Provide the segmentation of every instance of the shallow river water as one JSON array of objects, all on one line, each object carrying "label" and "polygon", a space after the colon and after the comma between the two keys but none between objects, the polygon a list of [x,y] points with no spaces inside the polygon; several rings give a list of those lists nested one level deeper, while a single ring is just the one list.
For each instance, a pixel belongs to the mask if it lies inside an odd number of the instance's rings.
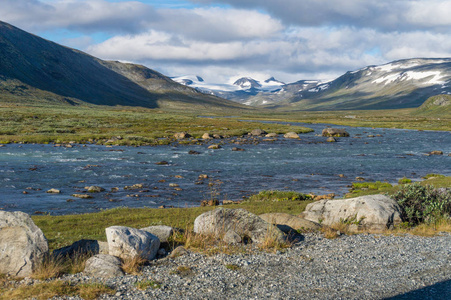
[{"label": "shallow river water", "polygon": [[[312,128],[316,132],[301,135],[301,140],[289,140],[280,136],[276,142],[261,142],[256,145],[237,145],[228,143],[218,150],[209,150],[207,145],[178,145],[151,147],[109,147],[97,145],[76,145],[72,148],[56,147],[52,145],[10,144],[0,148],[0,209],[11,211],[18,210],[29,213],[42,212],[54,214],[85,213],[118,206],[139,207],[158,207],[162,205],[183,207],[199,205],[201,200],[211,199],[213,193],[220,199],[238,200],[243,197],[262,190],[277,189],[319,194],[335,193],[339,196],[347,192],[351,183],[356,181],[357,176],[369,181],[387,181],[394,184],[403,176],[416,180],[429,173],[451,174],[451,132],[439,132],[385,129],[357,128],[338,126],[345,129],[352,135],[348,138],[339,138],[337,143],[325,143],[326,138],[319,136],[326,124],[298,124]],[[99,185],[107,190],[89,199],[79,199],[71,195],[83,193],[84,186]],[[143,183],[143,188],[129,190],[123,187]],[[442,150],[444,155],[424,155],[432,150]],[[45,192],[52,188],[61,190],[61,194],[49,194]],[[209,178],[199,182],[199,174],[206,174]],[[246,151],[232,151],[232,147],[240,147]],[[197,155],[189,154],[190,149],[201,153]],[[169,165],[156,165],[161,161],[167,161]],[[112,188],[118,188],[118,192],[110,192]]]}]

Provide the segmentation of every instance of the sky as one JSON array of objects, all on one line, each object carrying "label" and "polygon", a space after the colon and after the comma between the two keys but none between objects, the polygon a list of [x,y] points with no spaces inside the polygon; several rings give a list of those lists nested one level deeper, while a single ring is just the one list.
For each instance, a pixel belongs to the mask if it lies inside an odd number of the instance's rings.
[{"label": "sky", "polygon": [[400,59],[421,57],[436,58],[451,57],[451,1],[447,0],[167,0],[0,0],[0,20],[60,44],[81,50],[102,59],[138,63],[160,72],[168,76],[199,75],[209,82],[231,82],[239,77],[248,76],[263,81],[272,76],[287,83],[296,81],[313,79],[328,80],[369,65],[377,65]]}]

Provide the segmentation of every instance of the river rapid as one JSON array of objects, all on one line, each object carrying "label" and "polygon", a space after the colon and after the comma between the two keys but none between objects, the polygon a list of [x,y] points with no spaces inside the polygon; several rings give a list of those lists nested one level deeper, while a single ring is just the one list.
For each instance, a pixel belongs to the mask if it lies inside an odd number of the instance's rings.
[{"label": "river rapid", "polygon": [[[94,145],[75,145],[71,148],[59,147],[52,145],[10,144],[0,148],[0,209],[11,211],[19,210],[28,213],[48,213],[54,215],[92,212],[119,206],[136,207],[151,207],[168,206],[183,207],[198,206],[201,201],[216,197],[220,200],[237,200],[262,190],[292,190],[304,193],[326,194],[331,193],[341,196],[348,191],[350,185],[360,176],[367,181],[384,181],[395,183],[402,177],[418,180],[428,173],[451,174],[451,133],[447,132],[360,128],[333,126],[346,129],[352,137],[338,139],[337,143],[327,143],[325,137],[319,136],[327,124],[290,124],[313,128],[314,132],[300,135],[301,140],[285,139],[281,134],[275,142],[265,141],[261,137],[258,144],[236,145],[227,140],[220,150],[207,149],[209,144],[129,147]],[[92,194],[93,198],[81,199],[71,195],[85,193],[84,187],[95,185],[104,188],[104,192]],[[443,151],[444,155],[424,155],[433,150]],[[52,188],[60,190],[59,194],[45,193]],[[136,184],[143,184],[135,189],[123,189]],[[199,174],[206,174],[208,178],[199,181]],[[232,151],[232,147],[239,147],[246,151]],[[168,165],[156,165],[162,161],[167,161]],[[200,154],[189,154],[190,149]]]}]

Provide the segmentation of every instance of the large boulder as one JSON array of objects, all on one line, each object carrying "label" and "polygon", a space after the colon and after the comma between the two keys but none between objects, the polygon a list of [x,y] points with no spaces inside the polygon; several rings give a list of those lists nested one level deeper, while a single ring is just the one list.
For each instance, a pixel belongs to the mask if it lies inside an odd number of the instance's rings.
[{"label": "large boulder", "polygon": [[105,229],[109,248],[109,254],[124,259],[131,259],[137,256],[139,256],[147,260],[151,260],[155,258],[160,245],[160,240],[154,235],[145,231],[133,228],[122,226],[112,226]]},{"label": "large boulder", "polygon": [[[240,236],[243,241],[250,241],[257,243],[262,243],[268,238],[274,238],[282,242],[285,238],[283,232],[276,227],[265,221],[259,217],[243,209],[231,209],[219,208],[202,214],[195,219],[194,226],[194,232],[200,234],[208,235],[212,234],[218,237]],[[225,241],[229,241],[228,237]]]},{"label": "large boulder", "polygon": [[258,216],[267,222],[272,224],[276,224],[279,229],[286,233],[289,233],[293,231],[299,231],[317,230],[321,227],[319,224],[303,218],[286,213],[267,213]]},{"label": "large boulder", "polygon": [[37,227],[28,214],[21,212],[8,212],[0,211],[0,273],[21,277],[25,277],[31,275],[33,271],[37,268],[46,254],[48,254],[48,243],[41,229]]},{"label": "large boulder", "polygon": [[348,132],[347,133],[345,129],[333,128],[325,128],[322,132],[322,136],[327,137],[348,137],[350,136]]},{"label": "large boulder", "polygon": [[103,254],[98,254],[86,260],[85,268],[83,272],[86,275],[94,277],[107,278],[116,277],[126,275],[121,268],[121,260],[117,257],[109,255]]},{"label": "large boulder", "polygon": [[402,222],[401,217],[401,209],[395,201],[384,195],[370,195],[350,199],[330,200],[322,200],[308,204],[305,210],[300,216],[308,220],[326,225],[330,225],[342,222],[353,225],[359,229],[380,230],[387,229]]}]

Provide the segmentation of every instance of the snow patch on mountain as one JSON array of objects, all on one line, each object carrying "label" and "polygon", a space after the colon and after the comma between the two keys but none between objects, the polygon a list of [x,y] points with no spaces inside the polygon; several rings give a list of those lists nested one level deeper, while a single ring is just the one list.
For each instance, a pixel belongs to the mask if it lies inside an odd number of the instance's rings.
[{"label": "snow patch on mountain", "polygon": [[[423,85],[427,85],[444,84],[446,81],[441,80],[447,76],[438,71],[423,71],[425,72],[417,71],[405,71],[407,72],[402,72],[390,74],[379,78],[371,82],[378,84],[383,83],[386,85],[396,81],[402,81],[413,80],[419,82],[417,83]],[[427,82],[423,80],[428,79]]]}]

